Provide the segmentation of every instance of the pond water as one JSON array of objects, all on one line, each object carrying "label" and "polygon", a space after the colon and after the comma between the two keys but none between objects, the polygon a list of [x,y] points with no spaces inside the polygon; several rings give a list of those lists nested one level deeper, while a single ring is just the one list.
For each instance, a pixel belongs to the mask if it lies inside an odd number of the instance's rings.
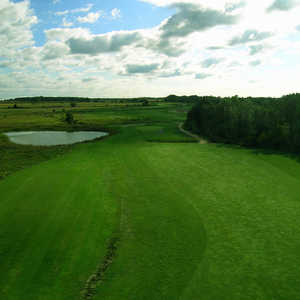
[{"label": "pond water", "polygon": [[108,135],[109,134],[104,132],[86,131],[69,132],[59,131],[28,131],[24,132],[9,132],[4,135],[8,136],[10,141],[17,144],[27,145],[42,146],[48,146],[63,145],[72,144],[85,141],[88,141]]}]

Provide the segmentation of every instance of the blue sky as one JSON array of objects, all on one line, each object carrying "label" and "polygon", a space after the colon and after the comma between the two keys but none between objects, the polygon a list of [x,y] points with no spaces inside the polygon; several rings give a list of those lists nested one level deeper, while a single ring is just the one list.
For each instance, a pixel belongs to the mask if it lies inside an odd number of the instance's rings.
[{"label": "blue sky", "polygon": [[[97,22],[90,24],[86,22],[85,27],[90,29],[92,33],[97,34],[121,30],[132,30],[146,28],[150,28],[158,25],[163,20],[170,16],[174,10],[169,8],[154,6],[148,3],[142,2],[135,0],[117,0],[113,1],[107,0],[96,1],[70,0],[66,0],[55,3],[51,0],[31,0],[31,6],[34,10],[36,15],[40,21],[34,28],[34,37],[36,45],[40,46],[44,44],[46,40],[44,30],[60,26],[64,17],[66,18],[68,22],[72,22],[74,25],[69,27],[75,27],[79,25],[76,19],[87,14],[86,12],[76,12],[63,15],[56,15],[56,13],[87,8],[92,5],[92,6],[89,12],[95,12],[100,11],[104,13],[101,19],[101,22]],[[119,9],[121,14],[120,18],[113,19],[111,15],[112,10],[116,8]],[[13,2],[23,2],[21,0]]]},{"label": "blue sky", "polygon": [[243,96],[278,96],[299,91],[300,49],[300,0],[130,0],[102,1],[62,0],[0,0],[0,99],[38,95],[53,96],[116,97],[164,96],[171,94],[188,94],[229,96],[237,94]]}]

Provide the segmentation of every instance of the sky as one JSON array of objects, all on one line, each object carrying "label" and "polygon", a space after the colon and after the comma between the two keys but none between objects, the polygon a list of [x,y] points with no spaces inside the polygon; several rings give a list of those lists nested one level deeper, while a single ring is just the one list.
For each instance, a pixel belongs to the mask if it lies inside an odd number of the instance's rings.
[{"label": "sky", "polygon": [[4,99],[27,96],[63,96],[102,97],[139,97],[144,96],[161,97],[173,94],[181,95],[250,96],[273,96],[278,97],[286,94],[300,92],[299,78],[300,68],[300,0],[90,0],[0,0],[0,99]]}]

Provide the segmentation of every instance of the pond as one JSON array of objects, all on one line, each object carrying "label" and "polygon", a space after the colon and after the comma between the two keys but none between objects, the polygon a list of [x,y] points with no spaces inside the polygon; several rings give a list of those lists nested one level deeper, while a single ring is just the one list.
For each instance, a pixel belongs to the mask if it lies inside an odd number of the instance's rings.
[{"label": "pond", "polygon": [[48,146],[63,145],[72,144],[80,142],[93,140],[108,135],[108,133],[95,131],[79,131],[75,132],[55,131],[28,131],[24,132],[9,132],[4,135],[8,136],[10,141],[17,144],[27,145],[42,146]]}]

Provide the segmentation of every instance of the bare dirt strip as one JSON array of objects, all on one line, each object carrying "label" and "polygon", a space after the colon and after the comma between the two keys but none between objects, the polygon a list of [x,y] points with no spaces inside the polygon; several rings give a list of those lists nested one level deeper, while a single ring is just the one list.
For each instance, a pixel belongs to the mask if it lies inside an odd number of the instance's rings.
[{"label": "bare dirt strip", "polygon": [[184,129],[183,128],[183,123],[180,123],[178,126],[179,130],[185,134],[196,139],[199,143],[200,144],[207,144],[208,142],[208,141],[196,134],[194,134]]}]

